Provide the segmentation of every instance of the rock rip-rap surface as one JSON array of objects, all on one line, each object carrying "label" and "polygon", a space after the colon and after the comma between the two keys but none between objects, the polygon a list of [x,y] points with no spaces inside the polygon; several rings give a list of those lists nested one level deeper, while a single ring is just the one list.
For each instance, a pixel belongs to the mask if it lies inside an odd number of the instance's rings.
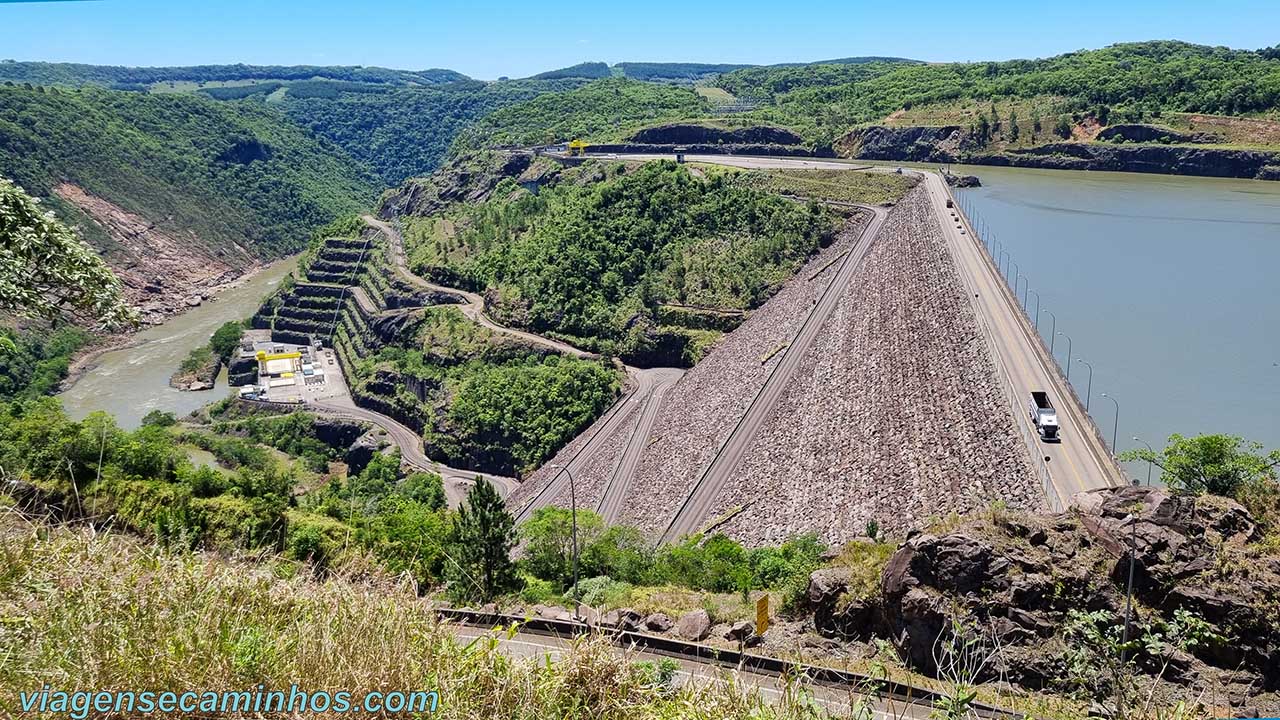
[{"label": "rock rip-rap surface", "polygon": [[861,212],[846,223],[832,244],[818,253],[776,293],[740,326],[720,340],[716,347],[669,391],[653,429],[621,513],[620,522],[653,533],[662,532],[699,475],[729,435],[767,379],[777,359],[777,350],[792,338],[836,272],[840,255],[854,247],[871,218],[870,212]]},{"label": "rock rip-rap surface", "polygon": [[992,360],[924,189],[919,187],[895,207],[771,415],[716,500],[711,518],[744,507],[722,529],[748,545],[777,542],[798,531],[817,531],[827,542],[842,542],[865,534],[868,519],[891,531],[918,525],[928,517],[985,507],[998,499],[1013,507],[1038,507],[1040,488]]}]

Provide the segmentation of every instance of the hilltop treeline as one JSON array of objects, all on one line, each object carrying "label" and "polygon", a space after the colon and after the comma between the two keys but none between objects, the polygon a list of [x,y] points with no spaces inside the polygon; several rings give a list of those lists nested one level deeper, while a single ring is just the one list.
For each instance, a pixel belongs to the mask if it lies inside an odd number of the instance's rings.
[{"label": "hilltop treeline", "polygon": [[459,150],[478,147],[523,146],[549,143],[576,138],[621,138],[629,128],[648,122],[697,116],[707,112],[706,103],[691,90],[674,86],[648,83],[620,78],[612,78],[595,81],[568,91],[546,94],[524,103],[497,111],[483,118],[460,137]]},{"label": "hilltop treeline", "polygon": [[400,85],[442,83],[469,80],[467,76],[452,70],[434,69],[415,71],[356,66],[268,66],[237,64],[166,67],[133,67],[64,63],[0,61],[0,80],[74,86],[89,84],[109,86],[137,86],[163,82],[220,82],[254,80],[304,80],[319,78],[367,83]]},{"label": "hilltop treeline", "polygon": [[999,62],[934,64],[881,63],[836,67],[827,65],[744,69],[721,76],[715,83],[732,94],[767,100],[771,105],[757,112],[758,117],[805,129],[816,139],[827,140],[857,124],[877,120],[898,109],[963,98],[993,98],[1051,96],[1065,98],[1068,105],[1090,111],[1102,105],[1138,113],[1178,111],[1239,115],[1275,111],[1280,105],[1280,53],[1272,50],[1249,51],[1168,41],[1117,44],[1098,50],[1080,51],[1043,59]]}]

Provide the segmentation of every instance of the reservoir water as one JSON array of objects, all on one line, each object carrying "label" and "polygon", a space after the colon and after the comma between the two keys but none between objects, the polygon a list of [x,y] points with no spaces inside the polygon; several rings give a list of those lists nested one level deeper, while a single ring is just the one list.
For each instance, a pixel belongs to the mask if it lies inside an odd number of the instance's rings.
[{"label": "reservoir water", "polygon": [[[1001,258],[1034,315],[1039,293],[1039,329],[1048,342],[1056,314],[1055,355],[1065,369],[1071,347],[1071,381],[1083,399],[1088,391],[1089,362],[1093,369],[1090,411],[1109,442],[1115,431],[1121,451],[1140,445],[1132,440],[1135,435],[1159,449],[1170,434],[1229,433],[1280,448],[1280,183],[1121,173],[1100,173],[965,166],[954,170],[979,176],[984,187],[959,191],[971,213],[1010,254]],[[1145,464],[1129,467],[1129,472],[1144,480]],[[1113,429],[1119,403],[1118,433]]]},{"label": "reservoir water", "polygon": [[207,342],[211,333],[226,321],[245,319],[254,313],[262,301],[296,265],[296,259],[291,257],[270,264],[239,285],[221,291],[213,299],[172,318],[163,324],[138,332],[134,346],[104,353],[94,361],[94,366],[59,396],[70,417],[79,419],[96,410],[105,410],[113,415],[122,428],[136,428],[145,414],[154,409],[172,412],[180,417],[208,403],[224,397],[228,393],[225,368],[220,375],[216,388],[209,391],[184,392],[168,387],[168,379],[191,350]]}]

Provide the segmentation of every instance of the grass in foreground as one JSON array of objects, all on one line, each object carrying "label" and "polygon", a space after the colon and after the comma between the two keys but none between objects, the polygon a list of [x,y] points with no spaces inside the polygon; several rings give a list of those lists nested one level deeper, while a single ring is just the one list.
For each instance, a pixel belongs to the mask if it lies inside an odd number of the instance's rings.
[{"label": "grass in foreground", "polygon": [[208,555],[168,553],[130,539],[81,529],[30,524],[10,514],[0,521],[0,713],[14,717],[36,717],[18,714],[17,695],[45,684],[65,690],[241,690],[258,685],[337,691],[438,689],[441,718],[812,718],[825,716],[807,705],[802,692],[767,705],[760,695],[729,683],[690,683],[678,687],[599,640],[579,642],[552,663],[543,658],[512,660],[495,643],[457,640],[449,628],[435,621],[428,605],[405,587],[365,567],[350,567],[323,583],[287,564],[231,561]]}]

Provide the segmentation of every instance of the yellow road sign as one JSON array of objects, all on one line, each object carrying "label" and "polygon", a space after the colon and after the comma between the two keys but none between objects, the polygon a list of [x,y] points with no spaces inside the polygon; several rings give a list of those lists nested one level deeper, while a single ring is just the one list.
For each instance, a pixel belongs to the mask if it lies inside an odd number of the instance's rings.
[{"label": "yellow road sign", "polygon": [[756,600],[756,635],[763,636],[769,626],[769,597],[767,593]]}]

